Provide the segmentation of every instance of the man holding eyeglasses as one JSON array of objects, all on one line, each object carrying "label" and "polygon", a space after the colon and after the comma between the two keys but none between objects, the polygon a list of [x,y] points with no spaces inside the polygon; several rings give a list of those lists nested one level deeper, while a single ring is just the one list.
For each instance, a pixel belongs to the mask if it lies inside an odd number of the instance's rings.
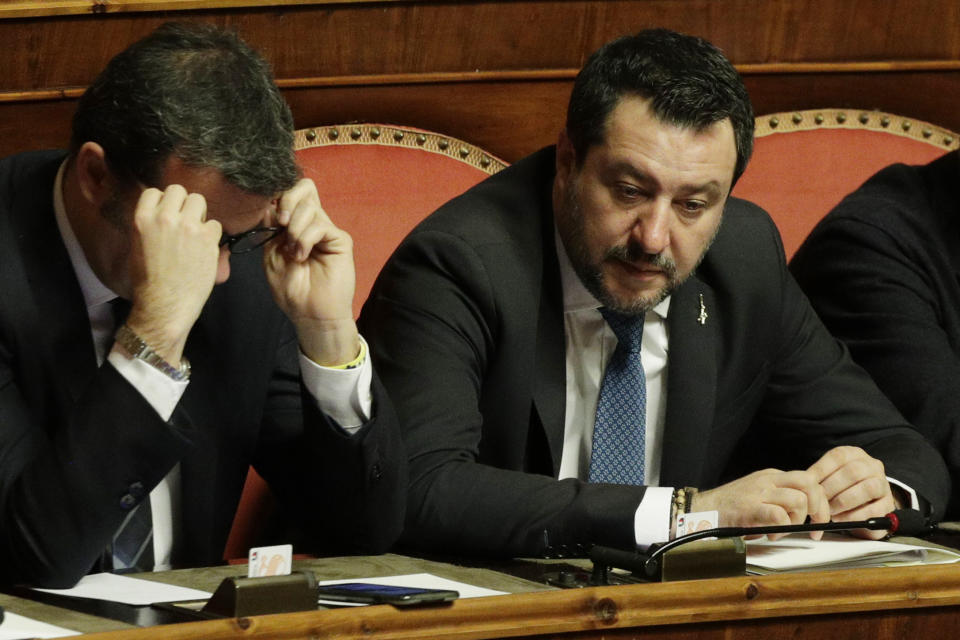
[{"label": "man holding eyeglasses", "polygon": [[406,473],[393,410],[375,377],[353,318],[354,271],[351,238],[326,217],[313,182],[299,178],[292,150],[292,119],[265,62],[234,35],[209,26],[166,25],[115,57],[78,103],[69,152],[34,152],[0,159],[0,474],[0,582],[68,587],[89,571],[130,571],[220,563],[248,468],[251,463],[270,484],[284,516],[295,516],[308,553],[383,552],[402,527]]}]

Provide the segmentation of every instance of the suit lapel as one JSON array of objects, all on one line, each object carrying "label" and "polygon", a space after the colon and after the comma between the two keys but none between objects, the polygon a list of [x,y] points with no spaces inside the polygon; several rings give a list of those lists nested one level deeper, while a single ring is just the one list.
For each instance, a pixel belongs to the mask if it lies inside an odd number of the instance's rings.
[{"label": "suit lapel", "polygon": [[556,251],[552,196],[554,156],[550,153],[543,176],[536,182],[541,185],[538,196],[540,249],[542,257],[539,261],[540,272],[535,274],[534,284],[539,279],[540,298],[537,310],[535,365],[536,378],[533,385],[534,407],[542,423],[548,444],[553,476],[559,472],[564,440],[566,397],[566,368],[563,314],[563,295],[558,260]]},{"label": "suit lapel", "polygon": [[[558,473],[563,449],[566,387],[562,291],[552,233],[547,237],[545,233],[544,265],[536,334],[536,379],[534,383],[534,405],[542,422],[549,446],[553,473]],[[550,247],[545,246],[549,239]]]},{"label": "suit lapel", "polygon": [[713,419],[716,400],[718,367],[716,356],[719,321],[713,290],[694,275],[672,295],[668,319],[669,335],[668,385],[660,484],[666,486],[680,486],[688,484],[698,484],[707,454],[708,436]]},{"label": "suit lapel", "polygon": [[38,172],[41,178],[36,181],[36,188],[23,189],[14,208],[18,214],[13,224],[19,228],[26,279],[35,305],[37,345],[46,349],[49,379],[57,381],[60,399],[75,401],[92,378],[97,368],[92,336],[84,299],[56,224],[52,201],[52,188],[59,163],[57,160]]}]

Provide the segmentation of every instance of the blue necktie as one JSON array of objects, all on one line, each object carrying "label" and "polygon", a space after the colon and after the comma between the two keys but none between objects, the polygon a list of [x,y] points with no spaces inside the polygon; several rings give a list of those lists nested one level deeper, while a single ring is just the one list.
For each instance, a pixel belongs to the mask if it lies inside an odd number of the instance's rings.
[{"label": "blue necktie", "polygon": [[641,348],[643,329],[643,316],[627,316],[602,308],[601,313],[617,337],[618,343],[608,363],[600,390],[593,436],[589,481],[642,486],[644,478],[644,451],[646,400],[645,376],[641,361]]}]

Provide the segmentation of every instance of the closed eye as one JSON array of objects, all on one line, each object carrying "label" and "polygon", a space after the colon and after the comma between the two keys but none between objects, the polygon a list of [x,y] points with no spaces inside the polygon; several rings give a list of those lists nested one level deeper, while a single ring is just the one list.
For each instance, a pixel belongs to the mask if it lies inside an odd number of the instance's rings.
[{"label": "closed eye", "polygon": [[684,200],[679,203],[679,208],[682,215],[692,218],[697,217],[703,213],[708,206],[706,202],[698,200]]},{"label": "closed eye", "polygon": [[621,201],[627,203],[631,203],[643,198],[647,197],[647,193],[643,190],[635,185],[627,183],[616,183],[614,186],[614,193],[616,198]]}]

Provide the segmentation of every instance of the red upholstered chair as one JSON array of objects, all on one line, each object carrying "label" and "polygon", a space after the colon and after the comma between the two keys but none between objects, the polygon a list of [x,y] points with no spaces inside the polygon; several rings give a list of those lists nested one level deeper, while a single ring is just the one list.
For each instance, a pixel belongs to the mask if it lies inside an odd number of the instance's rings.
[{"label": "red upholstered chair", "polygon": [[[436,133],[391,125],[355,124],[302,129],[296,132],[297,158],[305,176],[315,180],[324,209],[335,223],[353,236],[357,277],[354,311],[357,315],[380,269],[404,236],[421,220],[440,205],[506,166],[503,161],[466,142]],[[272,510],[273,498],[264,482],[251,467],[224,554],[226,560],[245,558],[251,542],[255,540]]]},{"label": "red upholstered chair", "polygon": [[850,109],[822,109],[757,116],[755,150],[747,169],[733,191],[733,195],[753,201],[770,213],[778,227],[789,259],[818,221],[844,197],[880,169],[892,163],[923,164],[960,145],[960,136],[945,129],[923,122],[881,112]]}]

